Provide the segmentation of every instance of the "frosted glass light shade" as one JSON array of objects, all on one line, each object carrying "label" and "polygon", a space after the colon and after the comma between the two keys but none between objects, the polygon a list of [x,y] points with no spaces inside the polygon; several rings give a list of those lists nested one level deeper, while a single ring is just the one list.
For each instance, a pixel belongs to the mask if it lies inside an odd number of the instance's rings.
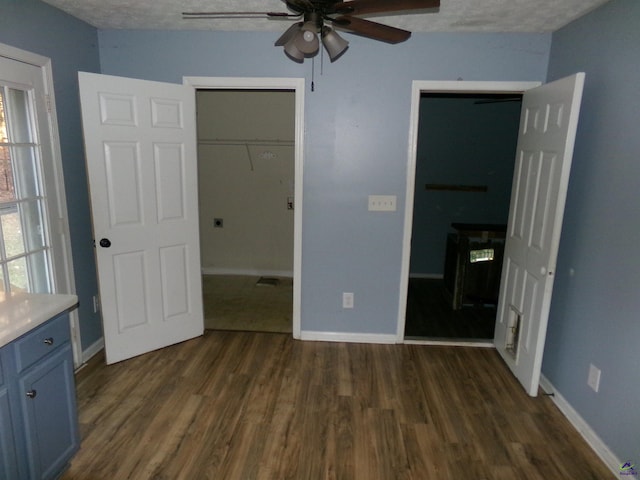
[{"label": "frosted glass light shade", "polygon": [[301,21],[290,26],[278,39],[275,43],[275,46],[282,46],[286,45],[289,41],[293,39],[300,30],[303,24]]},{"label": "frosted glass light shade", "polygon": [[328,27],[324,27],[322,31],[322,42],[324,46],[327,51],[332,62],[338,58],[348,49],[349,42],[345,40],[341,37],[332,29]]},{"label": "frosted glass light shade", "polygon": [[295,36],[294,41],[297,48],[307,56],[311,56],[319,51],[319,41],[317,35],[317,28],[313,22],[305,22],[299,31]]}]

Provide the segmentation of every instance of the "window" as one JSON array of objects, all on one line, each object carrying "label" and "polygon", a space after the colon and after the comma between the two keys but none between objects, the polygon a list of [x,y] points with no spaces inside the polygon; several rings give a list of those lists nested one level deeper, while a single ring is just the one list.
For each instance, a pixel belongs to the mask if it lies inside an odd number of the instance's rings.
[{"label": "window", "polygon": [[0,84],[0,291],[9,292],[18,292],[22,291],[43,293],[51,291],[50,245],[46,222],[46,204],[41,177],[41,150],[36,126],[33,91]]},{"label": "window", "polygon": [[[56,111],[51,60],[40,55],[0,43],[0,297],[21,292],[70,294],[75,292],[72,257]],[[79,332],[79,317],[76,309],[70,312],[72,331],[72,347],[76,366],[81,365],[83,357]]]}]

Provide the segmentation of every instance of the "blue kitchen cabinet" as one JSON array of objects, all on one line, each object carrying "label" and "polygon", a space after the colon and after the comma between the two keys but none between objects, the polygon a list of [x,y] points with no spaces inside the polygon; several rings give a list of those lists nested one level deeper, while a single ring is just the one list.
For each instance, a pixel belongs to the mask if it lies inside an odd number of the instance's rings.
[{"label": "blue kitchen cabinet", "polygon": [[2,428],[2,437],[6,432],[8,439],[0,439],[8,445],[13,444],[15,462],[11,462],[10,447],[5,454],[3,442],[3,468],[12,473],[5,478],[31,480],[54,479],[62,473],[79,447],[79,439],[75,387],[73,372],[73,360],[70,343],[69,319],[66,313],[57,316],[5,346],[0,350],[4,371],[4,378],[7,401],[3,402],[0,386],[0,421],[9,421],[8,429]]},{"label": "blue kitchen cabinet", "polygon": [[4,381],[1,358],[0,359],[0,479],[9,479],[18,478],[18,464],[16,455],[14,435],[13,434],[8,388]]}]

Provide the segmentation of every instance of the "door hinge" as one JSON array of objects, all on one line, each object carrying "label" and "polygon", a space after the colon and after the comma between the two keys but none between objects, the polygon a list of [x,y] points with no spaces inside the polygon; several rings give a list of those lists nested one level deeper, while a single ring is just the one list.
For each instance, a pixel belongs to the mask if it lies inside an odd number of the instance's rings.
[{"label": "door hinge", "polygon": [[45,93],[44,98],[46,109],[48,113],[52,113],[52,103],[51,96],[50,94],[46,94]]}]

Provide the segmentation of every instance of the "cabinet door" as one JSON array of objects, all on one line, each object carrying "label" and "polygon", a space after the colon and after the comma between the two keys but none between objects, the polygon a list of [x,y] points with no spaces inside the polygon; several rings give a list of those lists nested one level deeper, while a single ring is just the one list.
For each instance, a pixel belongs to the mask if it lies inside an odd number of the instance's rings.
[{"label": "cabinet door", "polygon": [[[0,478],[5,479],[10,479],[19,478],[17,460],[15,446],[8,395],[8,388],[0,384]],[[0,367],[0,378],[2,376]]]},{"label": "cabinet door", "polygon": [[76,405],[71,346],[67,344],[40,364],[27,372],[19,379],[20,392],[22,396],[22,406],[29,465],[30,477],[36,479],[44,479],[55,478],[64,468],[79,446],[79,440],[76,411]]}]

